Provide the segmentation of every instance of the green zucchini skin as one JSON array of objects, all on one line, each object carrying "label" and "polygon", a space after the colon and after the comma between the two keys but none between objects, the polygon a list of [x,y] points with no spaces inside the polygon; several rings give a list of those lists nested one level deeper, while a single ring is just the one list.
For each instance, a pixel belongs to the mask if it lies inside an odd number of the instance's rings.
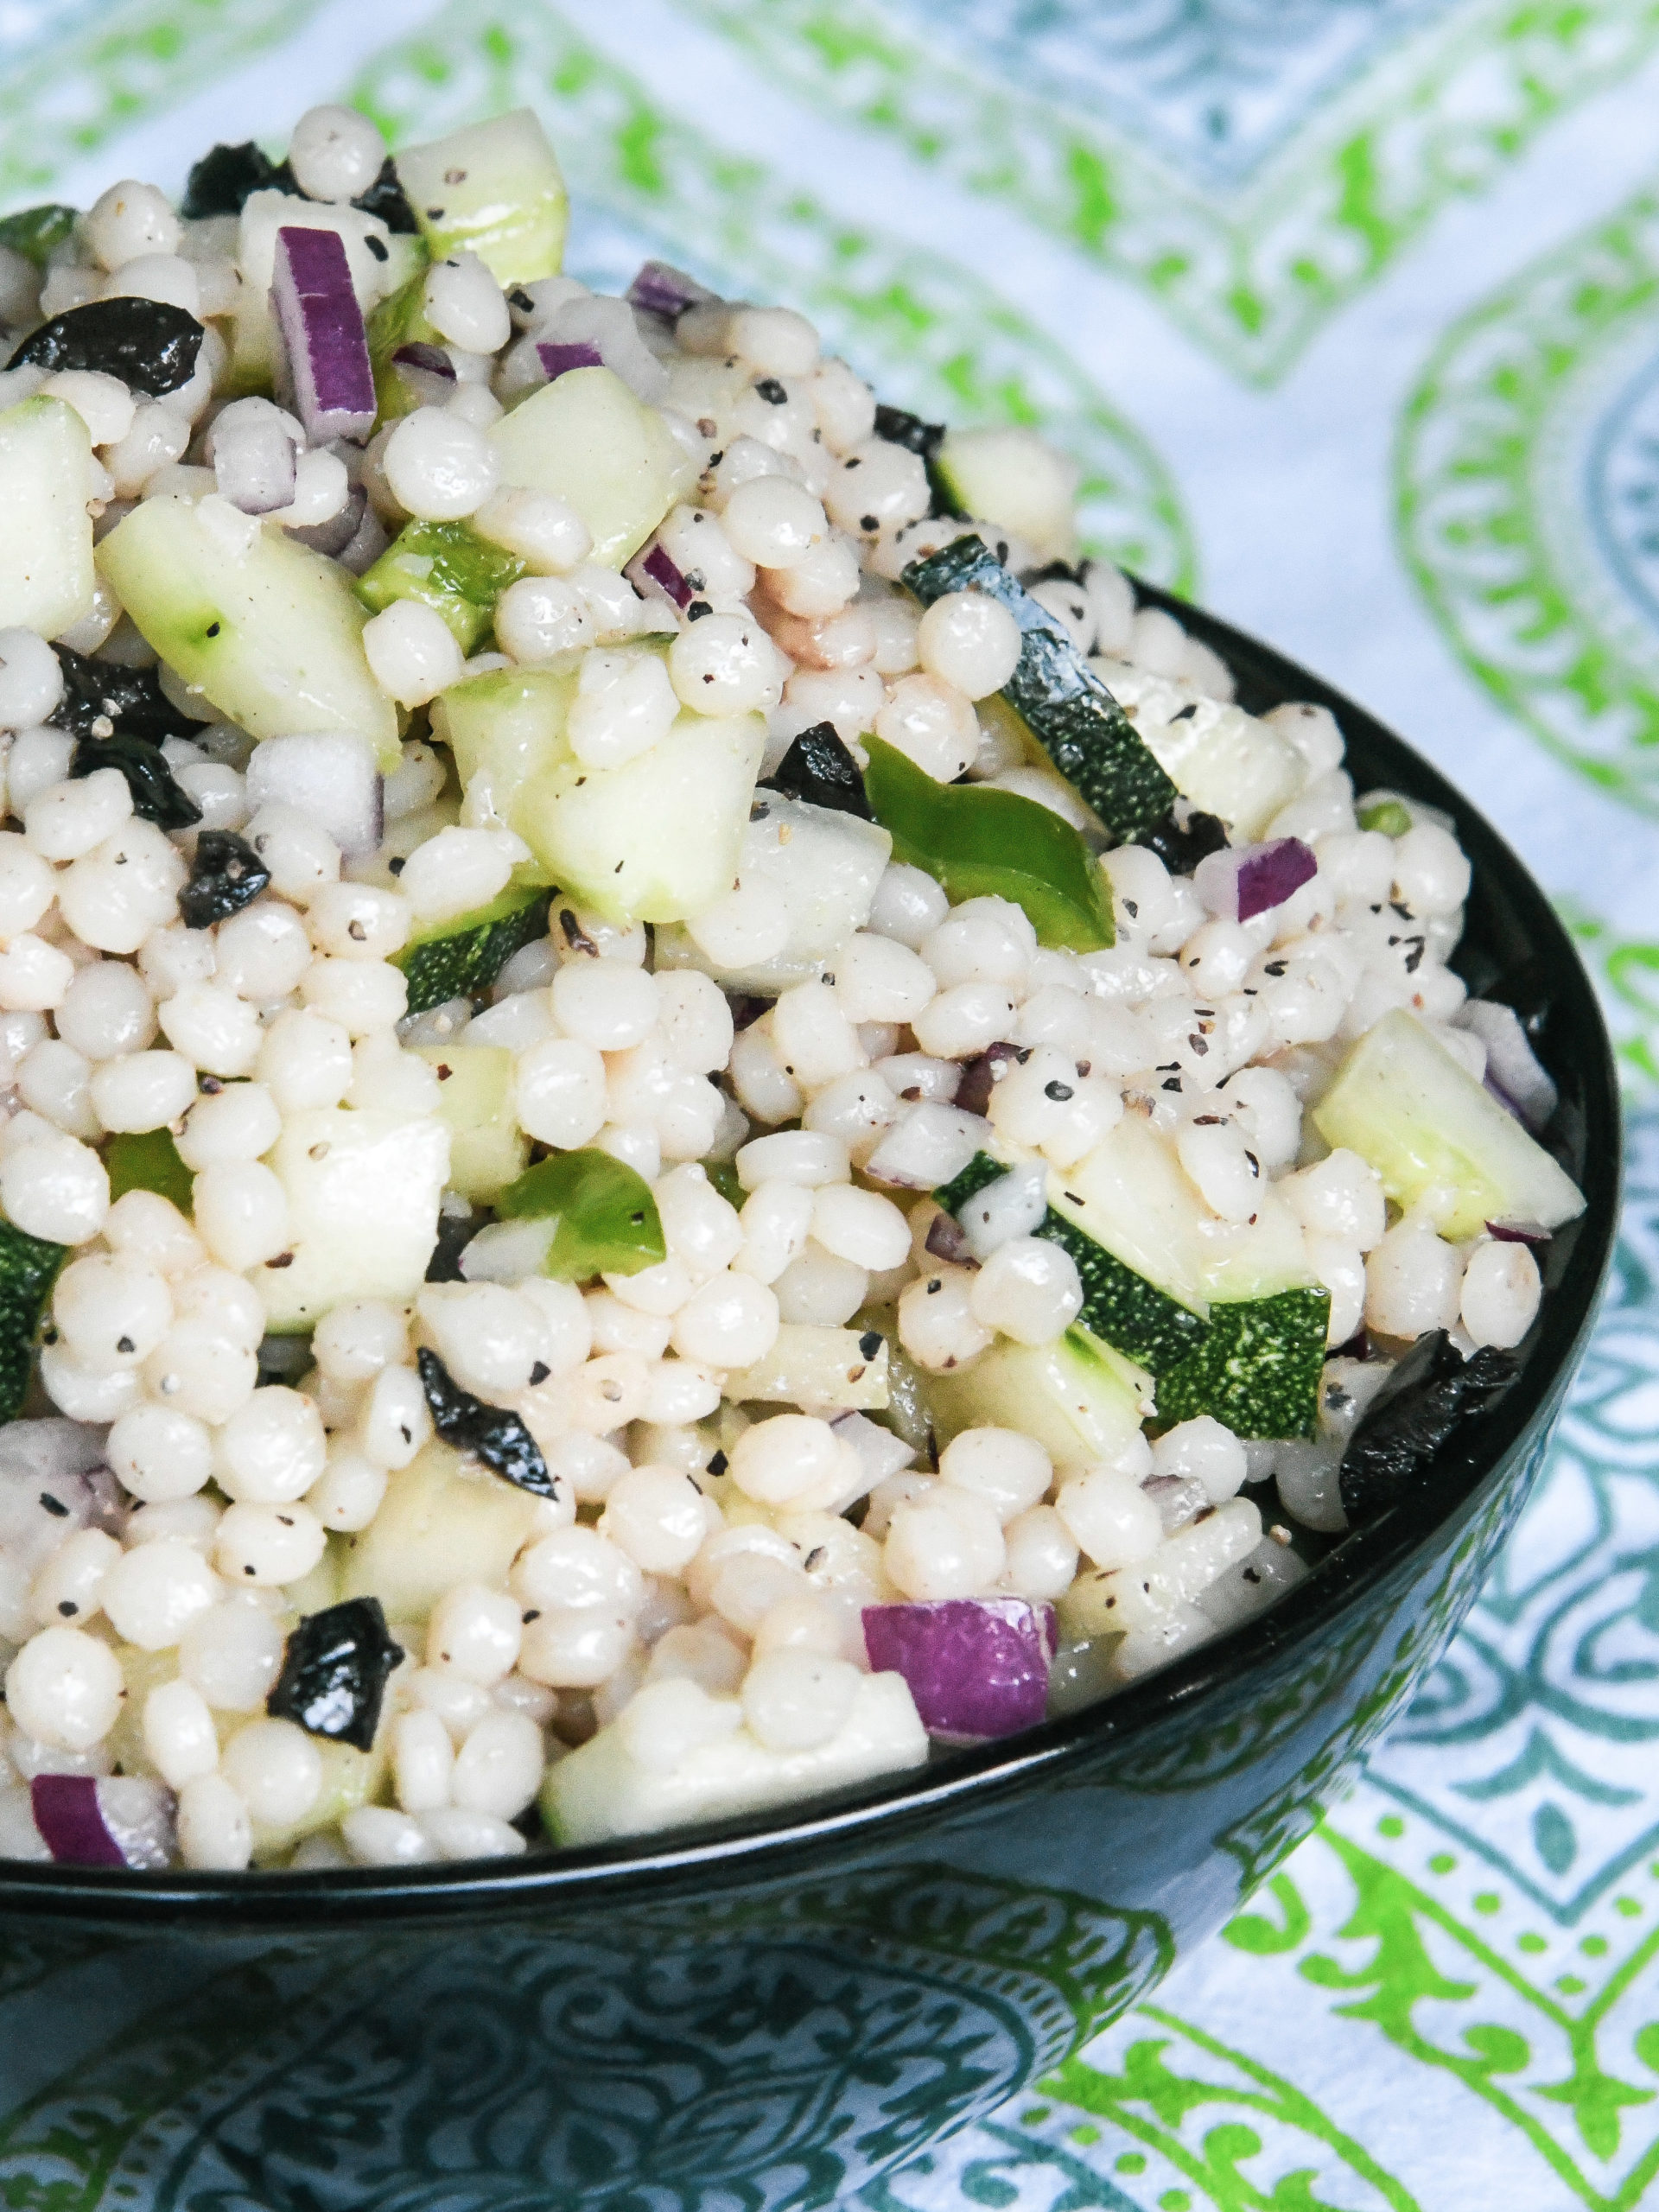
[{"label": "green zucchini skin", "polygon": [[1249,1440],[1308,1439],[1316,1434],[1331,1295],[1323,1287],[1290,1288],[1261,1299],[1213,1303],[1207,1339],[1187,1359],[1159,1378],[1157,1387],[1158,1419],[1167,1427],[1206,1414],[1223,1422],[1239,1437]]},{"label": "green zucchini skin", "polygon": [[[1084,1299],[1077,1319],[1092,1334],[1155,1377],[1161,1377],[1198,1353],[1209,1336],[1209,1325],[1202,1318],[1153,1285],[1051,1205],[1033,1233],[1068,1251],[1077,1266]],[[1010,1171],[982,1151],[950,1183],[933,1192],[937,1203],[953,1214],[979,1192]]]},{"label": "green zucchini skin", "polygon": [[526,893],[510,890],[490,906],[459,918],[448,928],[406,947],[393,961],[409,982],[409,1014],[419,1014],[460,996],[475,997],[490,989],[508,958],[546,933],[551,892],[543,889]]},{"label": "green zucchini skin", "polygon": [[0,1217],[0,1422],[17,1418],[27,1394],[34,1341],[57,1275],[68,1256],[68,1247],[34,1237]]},{"label": "green zucchini skin", "polygon": [[1020,661],[1002,695],[1027,724],[1058,769],[1118,838],[1130,842],[1166,818],[1179,795],[1177,787],[1139,735],[1132,722],[1058,621],[1027,592],[977,536],[968,536],[905,569],[902,581],[927,606],[950,593],[973,588],[997,601],[1012,613],[1024,636]]}]

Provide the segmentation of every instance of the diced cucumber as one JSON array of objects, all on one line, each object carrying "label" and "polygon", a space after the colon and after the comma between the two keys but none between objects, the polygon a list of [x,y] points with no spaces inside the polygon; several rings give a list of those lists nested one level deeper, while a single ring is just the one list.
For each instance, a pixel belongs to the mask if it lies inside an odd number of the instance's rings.
[{"label": "diced cucumber", "polygon": [[574,673],[548,669],[506,668],[473,677],[443,693],[433,704],[432,721],[435,734],[451,747],[465,795],[462,819],[472,827],[507,827],[519,791],[533,776],[563,758],[566,722],[578,679]]},{"label": "diced cucumber", "polygon": [[1014,614],[1025,639],[1019,664],[1002,695],[1023,718],[1057,766],[1118,838],[1131,839],[1166,817],[1177,795],[1176,787],[1062,624],[1029,594],[977,536],[967,536],[905,569],[903,581],[927,605],[949,594],[972,588],[996,600]]},{"label": "diced cucumber", "polygon": [[367,616],[352,592],[352,579],[336,563],[295,542],[278,528],[263,528],[214,493],[194,504],[171,495],[147,500],[134,509],[98,547],[98,564],[135,625],[163,660],[227,718],[258,737],[346,730],[369,739],[388,773],[400,763],[397,712],[372,677],[361,640]]},{"label": "diced cucumber", "polygon": [[929,461],[929,479],[949,497],[951,512],[995,525],[1026,541],[1041,561],[1063,556],[1075,545],[1074,471],[1023,425],[945,430]]},{"label": "diced cucumber", "polygon": [[925,1397],[942,1446],[963,1429],[982,1425],[1013,1428],[1035,1438],[1060,1465],[1114,1459],[1141,1430],[1141,1395],[1126,1364],[1076,1326],[1052,1344],[1032,1348],[1002,1338],[960,1373],[929,1375],[925,1381]]},{"label": "diced cucumber", "polygon": [[343,1299],[411,1300],[419,1291],[436,1240],[439,1204],[448,1173],[449,1131],[439,1117],[337,1108],[308,1109],[289,1117],[268,1158],[289,1198],[291,1251],[251,1271],[274,1332],[306,1331]]},{"label": "diced cucumber", "polygon": [[709,973],[728,990],[770,995],[822,974],[829,959],[868,920],[875,890],[891,854],[893,840],[886,830],[849,813],[819,807],[773,791],[758,791],[741,844],[736,874],[743,883],[766,882],[778,890],[788,910],[790,934],[783,950],[765,963],[734,970],[714,964],[684,929],[664,929],[656,938],[657,968],[694,967]]},{"label": "diced cucumber", "polygon": [[515,1120],[513,1109],[514,1053],[503,1046],[455,1045],[420,1046],[416,1054],[433,1066],[440,1077],[439,1111],[450,1133],[449,1186],[475,1204],[488,1204],[523,1173],[528,1160],[528,1141]]},{"label": "diced cucumber", "polygon": [[405,148],[394,158],[397,172],[434,259],[466,249],[475,252],[505,289],[558,274],[561,268],[568,218],[568,196],[556,157],[537,117],[523,107],[427,143]]},{"label": "diced cucumber", "polygon": [[1133,715],[1143,741],[1186,799],[1229,824],[1238,842],[1262,837],[1276,813],[1301,791],[1307,773],[1300,755],[1279,731],[1236,706],[1204,699],[1197,701],[1170,682],[1119,663],[1105,664],[1105,676],[1114,695]]},{"label": "diced cucumber", "polygon": [[270,304],[279,230],[296,227],[331,230],[340,237],[358,302],[365,317],[381,299],[398,289],[410,276],[411,249],[419,251],[416,240],[391,233],[383,220],[351,205],[314,202],[274,188],[252,192],[245,201],[239,219],[238,264],[243,281],[234,316],[231,383],[239,392],[270,391],[278,353],[276,327]]},{"label": "diced cucumber", "polygon": [[27,1394],[34,1343],[56,1278],[68,1255],[69,1247],[35,1237],[0,1217],[0,1422],[17,1418]]},{"label": "diced cucumber", "polygon": [[182,1160],[170,1131],[163,1128],[141,1134],[117,1133],[107,1139],[103,1147],[104,1163],[109,1178],[111,1204],[132,1189],[143,1189],[164,1197],[188,1218],[193,1210],[194,1175]]},{"label": "diced cucumber", "polygon": [[539,1501],[439,1440],[428,1444],[406,1469],[391,1476],[384,1503],[369,1527],[349,1539],[340,1575],[340,1599],[378,1596],[391,1622],[423,1621],[445,1592],[463,1583],[503,1586],[514,1557],[538,1526]]},{"label": "diced cucumber", "polygon": [[884,1409],[889,1405],[887,1339],[877,1330],[861,1331],[813,1325],[782,1324],[771,1351],[756,1365],[725,1376],[725,1396],[731,1402],[788,1404],[809,1412]]},{"label": "diced cucumber", "polygon": [[422,266],[398,289],[380,300],[367,318],[365,330],[376,393],[378,421],[384,424],[413,410],[420,404],[414,387],[398,374],[392,358],[403,346],[416,343],[442,346],[444,340],[425,315],[425,266]]},{"label": "diced cucumber", "polygon": [[668,511],[695,482],[695,465],[673,436],[659,412],[640,402],[620,378],[607,367],[593,366],[570,371],[536,391],[501,419],[489,433],[505,485],[557,495],[574,505],[593,536],[592,562],[619,569],[644,544]]},{"label": "diced cucumber", "polygon": [[1167,1426],[1208,1414],[1248,1440],[1311,1437],[1316,1430],[1330,1312],[1330,1293],[1323,1287],[1303,1287],[1249,1300],[1216,1301],[1210,1308],[1210,1334],[1186,1361],[1161,1376],[1157,1385],[1158,1418]]},{"label": "diced cucumber", "polygon": [[[810,1751],[784,1752],[764,1746],[744,1725],[739,1700],[715,1698],[688,1680],[652,1684],[639,1694],[632,1722],[628,1712],[552,1767],[543,1789],[541,1810],[549,1832],[560,1845],[576,1847],[750,1813],[925,1764],[929,1745],[908,1687],[897,1673],[861,1677],[848,1718],[836,1735]],[[672,1764],[665,1764],[653,1738],[637,1758],[631,1746],[648,1718],[648,1706],[658,1706],[683,1748]]]},{"label": "diced cucumber", "polygon": [[392,959],[409,981],[409,1013],[421,1013],[460,996],[480,996],[493,986],[502,968],[515,953],[546,934],[549,893],[544,887],[514,885],[488,906],[447,921],[415,939]]},{"label": "diced cucumber", "polygon": [[0,413],[0,621],[33,629],[49,639],[72,626],[91,607],[95,583],[92,519],[87,509],[92,450],[86,424],[76,410],[60,399],[38,396]]},{"label": "diced cucumber", "polygon": [[465,522],[415,520],[407,524],[390,547],[355,583],[356,597],[373,613],[402,599],[413,600],[433,609],[445,622],[465,654],[473,652],[492,626],[495,604],[501,593],[524,573],[524,562],[479,537]]},{"label": "diced cucumber", "polygon": [[[1090,1332],[1154,1376],[1185,1359],[1203,1341],[1207,1327],[1202,1316],[1174,1300],[1122,1261],[1074,1217],[1058,1210],[1052,1198],[1064,1187],[1058,1171],[1050,1171],[1051,1205],[1033,1233],[1068,1250],[1077,1266],[1085,1300],[1077,1319]],[[950,1184],[933,1192],[938,1205],[957,1214],[973,1196],[1009,1172],[1006,1165],[981,1152]]]},{"label": "diced cucumber", "polygon": [[346,1815],[380,1798],[385,1791],[390,1757],[384,1740],[366,1753],[350,1745],[323,1738],[310,1738],[322,1764],[322,1783],[318,1796],[300,1820],[279,1827],[256,1822],[253,1827],[253,1859],[257,1865],[269,1865],[283,1857],[305,1838],[336,1825]]},{"label": "diced cucumber", "polygon": [[1425,1205],[1442,1235],[1454,1243],[1477,1236],[1488,1220],[1508,1218],[1556,1228],[1583,1212],[1584,1197],[1565,1171],[1413,1014],[1392,1010],[1353,1046],[1313,1115],[1320,1134],[1331,1146],[1356,1151],[1378,1173],[1389,1198],[1404,1208]]}]

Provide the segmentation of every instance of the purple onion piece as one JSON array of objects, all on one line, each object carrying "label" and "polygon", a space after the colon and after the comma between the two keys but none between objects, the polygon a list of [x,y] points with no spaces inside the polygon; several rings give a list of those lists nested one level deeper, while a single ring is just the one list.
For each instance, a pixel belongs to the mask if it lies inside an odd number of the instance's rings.
[{"label": "purple onion piece", "polygon": [[1495,1241],[1522,1243],[1529,1246],[1546,1243],[1551,1241],[1552,1232],[1537,1223],[1508,1220],[1490,1220],[1485,1224],[1488,1232]]},{"label": "purple onion piece", "polygon": [[565,373],[585,367],[601,367],[606,365],[598,344],[584,340],[569,342],[539,341],[536,347],[537,355],[550,381],[556,380]]},{"label": "purple onion piece", "polygon": [[987,1047],[984,1052],[964,1065],[954,1102],[962,1109],[982,1116],[988,1112],[992,1090],[1007,1065],[1021,1058],[1023,1048],[1008,1042],[996,1042]]},{"label": "purple onion piece", "polygon": [[1282,905],[1317,874],[1317,856],[1302,840],[1288,836],[1254,845],[1228,848],[1205,856],[1194,872],[1194,886],[1207,910],[1219,918],[1243,922]]},{"label": "purple onion piece", "polygon": [[126,1869],[127,1857],[106,1825],[99,1805],[97,1778],[88,1776],[44,1774],[35,1777],[30,1784],[31,1807],[35,1823],[55,1864]]},{"label": "purple onion piece", "polygon": [[288,226],[279,229],[270,299],[284,341],[294,383],[296,410],[313,443],[365,436],[373,426],[377,410],[366,335],[342,239],[334,231]]},{"label": "purple onion piece", "polygon": [[931,1256],[950,1264],[970,1263],[971,1256],[965,1232],[955,1217],[942,1211],[931,1225],[924,1247]]},{"label": "purple onion piece", "polygon": [[1040,1722],[1046,1715],[1051,1662],[1058,1643],[1054,1609],[1012,1596],[865,1606],[861,1614],[867,1649],[873,1669],[899,1672],[908,1684],[925,1726],[931,1734],[958,1740],[979,1740],[1011,1734]]},{"label": "purple onion piece", "polygon": [[439,346],[415,340],[398,347],[391,357],[394,366],[399,370],[409,369],[439,378],[452,385],[456,382],[456,371],[448,354]]},{"label": "purple onion piece", "polygon": [[649,260],[644,264],[627,289],[626,296],[630,305],[674,321],[691,306],[717,296],[690,277],[663,261]]},{"label": "purple onion piece", "polygon": [[1527,1122],[1519,1104],[1489,1072],[1483,1078],[1483,1088],[1510,1116],[1525,1127]]},{"label": "purple onion piece", "polygon": [[733,1018],[734,1033],[740,1033],[750,1027],[769,1010],[773,1002],[770,998],[751,995],[728,995],[728,1001]]},{"label": "purple onion piece", "polygon": [[643,557],[640,564],[644,574],[662,589],[678,608],[683,609],[690,604],[694,594],[683,573],[660,544],[654,543]]}]

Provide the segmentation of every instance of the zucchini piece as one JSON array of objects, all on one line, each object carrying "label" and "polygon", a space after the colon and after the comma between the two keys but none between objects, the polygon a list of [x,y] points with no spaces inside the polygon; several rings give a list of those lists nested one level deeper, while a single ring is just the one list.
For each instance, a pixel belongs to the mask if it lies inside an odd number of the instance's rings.
[{"label": "zucchini piece", "polygon": [[335,1304],[350,1298],[383,1298],[399,1304],[417,1295],[437,1239],[439,1205],[448,1177],[449,1136],[441,1118],[378,1110],[334,1108],[307,1109],[289,1117],[268,1159],[289,1198],[291,1249],[249,1271],[266,1307],[268,1326],[276,1333],[308,1331]]},{"label": "zucchini piece", "polygon": [[1058,1465],[1075,1465],[1114,1459],[1139,1434],[1141,1422],[1141,1395],[1126,1364],[1087,1332],[1075,1325],[1054,1343],[1033,1348],[1001,1338],[961,1372],[924,1377],[925,1399],[942,1446],[964,1429],[978,1426],[1003,1427],[1027,1433],[1042,1444]]},{"label": "zucchini piece", "polygon": [[528,1160],[528,1141],[517,1122],[513,1110],[514,1054],[504,1046],[454,1044],[416,1047],[416,1055],[433,1066],[440,1079],[439,1113],[450,1132],[449,1186],[475,1204],[490,1204],[524,1173]]},{"label": "zucchini piece", "polygon": [[171,495],[154,498],[134,508],[98,547],[97,562],[121,604],[161,658],[226,717],[257,737],[347,731],[372,742],[382,770],[391,773],[401,762],[397,709],[372,677],[360,638],[368,617],[353,593],[351,578],[335,562],[295,542],[279,528],[264,528],[214,493],[195,502]]},{"label": "zucchini piece", "polygon": [[905,569],[902,581],[927,605],[952,592],[975,588],[998,601],[1012,613],[1025,638],[1020,661],[1002,695],[1022,717],[1056,766],[1118,838],[1130,841],[1166,817],[1179,794],[1176,785],[1142,741],[1133,724],[1059,621],[1030,595],[977,536],[968,536]]},{"label": "zucchini piece", "polygon": [[[1077,1319],[1090,1333],[1154,1376],[1162,1375],[1190,1356],[1203,1342],[1209,1331],[1204,1317],[1163,1292],[1116,1256],[1076,1220],[1063,1214],[1052,1204],[1033,1233],[1068,1250],[1077,1268],[1084,1300]],[[1008,1172],[1007,1166],[982,1151],[951,1182],[933,1192],[937,1203],[956,1215],[968,1200]],[[1051,1171],[1051,1188],[1060,1179]]]},{"label": "zucchini piece", "polygon": [[535,1164],[499,1195],[495,1203],[499,1219],[553,1220],[556,1226],[543,1262],[543,1273],[563,1280],[582,1282],[604,1272],[632,1275],[665,1260],[666,1249],[658,1210],[650,1186],[636,1170],[600,1149],[584,1148],[555,1154]]},{"label": "zucchini piece", "polygon": [[434,260],[466,248],[476,252],[503,288],[529,283],[560,272],[569,213],[568,195],[558,162],[539,121],[529,108],[520,108],[486,122],[461,128],[437,140],[405,148],[395,156],[396,173]]},{"label": "zucchini piece", "polygon": [[603,365],[573,370],[537,390],[499,421],[488,434],[499,461],[502,485],[550,493],[567,499],[579,512],[593,538],[592,562],[620,569],[651,536],[670,508],[696,482],[696,466],[676,441],[659,412],[639,401],[622,379]]},{"label": "zucchini piece", "polygon": [[448,1589],[467,1582],[501,1587],[519,1549],[538,1529],[541,1502],[441,1441],[430,1442],[391,1483],[381,1508],[367,1529],[346,1539],[339,1599],[378,1597],[389,1620],[423,1621]]},{"label": "zucchini piece", "polygon": [[1330,1293],[1323,1287],[1303,1287],[1252,1300],[1216,1302],[1210,1308],[1210,1331],[1205,1341],[1184,1363],[1163,1374],[1157,1385],[1158,1419],[1167,1426],[1209,1414],[1243,1439],[1313,1438],[1316,1432],[1330,1309]]},{"label": "zucchini piece", "polygon": [[1312,1117],[1328,1144],[1357,1152],[1380,1174],[1387,1196],[1405,1209],[1425,1202],[1441,1235],[1455,1243],[1478,1236],[1488,1220],[1510,1218],[1555,1229],[1584,1211],[1585,1198],[1567,1173],[1413,1015],[1397,1009],[1389,1013],[1354,1045]]},{"label": "zucchini piece", "polygon": [[874,817],[892,836],[893,858],[933,875],[954,903],[982,894],[1004,898],[1023,908],[1044,946],[1085,951],[1110,947],[1116,942],[1112,909],[1099,867],[1076,829],[1043,805],[1020,794],[982,785],[941,785],[895,748],[868,734],[866,789]]},{"label": "zucchini piece", "polygon": [[164,1128],[143,1133],[118,1133],[109,1137],[103,1148],[103,1160],[109,1179],[111,1204],[134,1188],[155,1192],[170,1201],[188,1220],[193,1213],[194,1175],[181,1157],[170,1131]]},{"label": "zucchini piece", "polygon": [[35,1237],[0,1217],[0,1421],[10,1421],[18,1416],[27,1394],[34,1343],[56,1278],[69,1255],[69,1247]]},{"label": "zucchini piece", "polygon": [[509,958],[547,933],[550,893],[543,887],[511,887],[490,905],[442,923],[415,940],[393,957],[392,963],[404,973],[409,987],[409,1014],[422,1013],[456,997],[479,997],[489,990]]},{"label": "zucchini piece", "polygon": [[92,521],[86,504],[92,450],[86,428],[79,415],[62,400],[39,396],[0,413],[0,605],[6,625],[29,627],[49,639],[69,628],[91,607],[95,583]]},{"label": "zucchini piece", "polygon": [[463,653],[471,653],[491,628],[495,605],[502,592],[525,573],[525,563],[480,537],[462,521],[416,521],[409,523],[385,552],[356,581],[356,597],[372,613],[378,613],[399,600],[413,600],[429,607],[443,619]]}]

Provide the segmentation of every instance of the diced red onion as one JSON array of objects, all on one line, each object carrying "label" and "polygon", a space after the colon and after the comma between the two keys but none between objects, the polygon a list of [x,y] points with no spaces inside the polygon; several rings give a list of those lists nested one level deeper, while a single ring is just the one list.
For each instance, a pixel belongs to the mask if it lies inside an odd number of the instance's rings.
[{"label": "diced red onion", "polygon": [[626,564],[623,573],[642,595],[648,597],[652,586],[668,598],[677,608],[684,609],[695,594],[682,572],[660,544],[655,542]]},{"label": "diced red onion", "polygon": [[345,854],[353,855],[374,849],[384,831],[383,784],[369,741],[348,733],[286,734],[266,739],[255,747],[246,772],[246,797],[251,810],[273,802],[295,807],[321,824]]},{"label": "diced red onion", "polygon": [[978,1740],[1007,1735],[1040,1722],[1046,1716],[1050,1665],[1058,1643],[1053,1608],[1012,1596],[865,1606],[861,1613],[867,1649],[873,1670],[899,1672],[907,1682],[928,1732],[957,1740]]},{"label": "diced red onion", "polygon": [[964,1110],[981,1115],[988,1113],[992,1090],[1008,1065],[1021,1059],[1023,1048],[1004,1040],[990,1045],[982,1055],[964,1064],[956,1095],[956,1103]]},{"label": "diced red onion", "polygon": [[673,321],[692,305],[714,300],[717,296],[684,273],[663,262],[650,259],[644,264],[630,284],[626,296],[632,306]]},{"label": "diced red onion", "polygon": [[1319,863],[1313,851],[1300,838],[1285,837],[1252,845],[1228,848],[1205,856],[1194,872],[1193,883],[1205,908],[1217,918],[1243,922],[1281,905],[1315,875]]},{"label": "diced red onion", "polygon": [[285,346],[294,384],[296,409],[313,442],[324,443],[340,437],[365,437],[373,427],[377,408],[365,326],[341,237],[332,230],[284,226],[278,231],[270,298]]},{"label": "diced red onion", "polygon": [[987,1147],[992,1134],[987,1121],[954,1106],[924,1101],[911,1106],[887,1130],[865,1165],[868,1179],[897,1187],[930,1191],[962,1172],[976,1152]]},{"label": "diced red onion", "polygon": [[339,512],[321,524],[289,529],[286,534],[290,539],[332,558],[340,556],[356,536],[362,524],[367,504],[366,493],[360,485],[353,486]]},{"label": "diced red onion", "polygon": [[971,1260],[968,1240],[961,1224],[952,1214],[940,1211],[931,1225],[924,1248],[929,1255],[948,1264],[966,1264]]},{"label": "diced red onion", "polygon": [[600,347],[590,340],[580,340],[565,343],[543,340],[537,343],[536,352],[550,382],[577,368],[606,366]]},{"label": "diced red onion", "polygon": [[264,514],[292,505],[296,490],[296,458],[295,446],[279,410],[261,407],[254,412],[245,403],[233,403],[213,426],[213,464],[219,493],[243,512],[251,515]]},{"label": "diced red onion", "polygon": [[1559,1096],[1555,1084],[1536,1058],[1521,1020],[1512,1007],[1493,1001],[1470,999],[1459,1011],[1456,1025],[1478,1038],[1486,1049],[1488,1086],[1534,1134],[1545,1126],[1555,1110]]},{"label": "diced red onion", "polygon": [[1524,1117],[1517,1103],[1489,1073],[1483,1077],[1482,1087],[1510,1116],[1525,1126]]},{"label": "diced red onion", "polygon": [[1551,1241],[1552,1232],[1538,1223],[1506,1220],[1490,1220],[1484,1225],[1495,1241],[1522,1243],[1529,1246],[1543,1244]]},{"label": "diced red onion", "polygon": [[106,1825],[99,1802],[98,1779],[89,1776],[45,1774],[35,1776],[30,1784],[31,1808],[35,1825],[55,1864],[126,1869],[130,1864],[125,1853]]},{"label": "diced red onion", "polygon": [[457,385],[456,372],[448,354],[437,345],[416,341],[400,346],[391,357],[394,371],[418,403],[424,404],[442,404],[454,396]]},{"label": "diced red onion", "polygon": [[839,1440],[852,1446],[859,1459],[861,1469],[860,1496],[882,1480],[912,1465],[917,1452],[893,1433],[855,1411],[838,1415],[830,1424]]},{"label": "diced red onion", "polygon": [[1203,1483],[1197,1477],[1154,1477],[1145,1481],[1141,1487],[1158,1507],[1166,1536],[1194,1520],[1211,1502]]}]

